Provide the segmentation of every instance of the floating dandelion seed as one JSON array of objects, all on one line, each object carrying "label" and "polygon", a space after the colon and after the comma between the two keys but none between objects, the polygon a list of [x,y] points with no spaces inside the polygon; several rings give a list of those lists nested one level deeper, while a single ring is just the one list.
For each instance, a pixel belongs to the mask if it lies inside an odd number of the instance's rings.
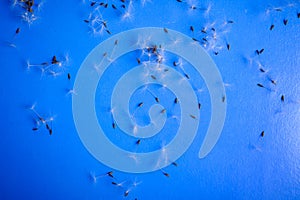
[{"label": "floating dandelion seed", "polygon": [[136,137],[136,135],[138,131],[138,127],[139,126],[135,125],[133,127],[133,133]]},{"label": "floating dandelion seed", "polygon": [[129,20],[129,21],[133,19],[133,13],[134,11],[133,2],[134,1],[130,0],[126,10],[122,16],[122,18],[121,16],[122,21]]},{"label": "floating dandelion seed", "polygon": [[118,187],[123,187],[124,185],[127,181],[125,179],[125,181],[118,183],[113,181],[112,183],[111,181],[112,184]]},{"label": "floating dandelion seed", "polygon": [[69,95],[73,96],[71,95],[77,95],[77,93],[75,89],[68,89],[66,94],[67,96]]}]

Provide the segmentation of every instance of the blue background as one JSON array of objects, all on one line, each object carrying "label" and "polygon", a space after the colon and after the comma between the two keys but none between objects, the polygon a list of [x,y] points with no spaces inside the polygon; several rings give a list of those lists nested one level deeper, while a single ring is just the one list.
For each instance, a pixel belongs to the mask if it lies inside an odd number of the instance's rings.
[{"label": "blue background", "polygon": [[[93,183],[90,176],[91,172],[100,175],[111,170],[91,156],[80,141],[73,122],[71,95],[66,94],[72,87],[77,72],[84,59],[93,48],[110,35],[105,32],[96,35],[91,33],[87,23],[83,22],[93,10],[88,1],[61,1],[55,0],[44,2],[39,12],[35,12],[39,18],[30,25],[20,18],[21,10],[12,6],[12,2],[4,0],[0,2],[1,33],[0,38],[0,49],[1,65],[0,69],[1,99],[0,123],[1,127],[0,152],[1,156],[0,173],[0,199],[165,199],[299,199],[300,193],[300,91],[299,82],[300,50],[300,19],[296,17],[300,9],[299,1],[189,1],[180,3],[176,1],[132,1],[131,18],[122,20],[122,13],[111,9],[112,2],[121,10],[119,1],[109,1],[109,8],[103,9],[103,18],[107,20],[109,30],[114,34],[134,28],[152,26],[173,29],[200,40],[204,35],[200,32],[203,26],[213,27],[218,31],[217,45],[222,47],[216,57],[213,49],[206,48],[220,70],[226,87],[227,101],[227,117],[221,137],[214,149],[205,159],[198,159],[198,152],[208,126],[210,117],[210,105],[209,94],[204,84],[199,100],[202,105],[200,112],[201,118],[197,136],[187,152],[177,161],[177,167],[171,165],[163,170],[170,174],[169,178],[165,177],[161,171],[143,174],[130,174],[114,171],[115,181],[107,176],[98,179],[97,183]],[[39,70],[27,69],[26,60],[35,63],[49,62],[54,54],[61,60],[68,54],[70,58],[69,64],[60,76],[41,75]],[[46,117],[54,116],[53,127],[53,135],[49,135],[46,129],[33,131],[35,115],[28,109],[35,103],[37,112]],[[123,195],[129,184],[136,181],[141,183],[132,189],[127,198]],[[111,181],[122,182],[127,181],[123,188],[111,185]],[[141,95],[135,94],[130,107],[140,101]],[[153,149],[154,142],[148,144],[143,140],[145,150]],[[259,56],[255,55],[255,50],[264,48],[264,52]],[[114,83],[114,79],[106,78],[105,84],[110,88],[109,83]],[[119,69],[106,75],[117,78],[113,73],[122,73]],[[124,141],[115,138],[114,142],[124,146]],[[270,89],[259,88],[256,83],[261,83]],[[193,2],[198,6],[196,10],[189,9]],[[267,73],[259,72],[260,63]],[[15,36],[15,31],[19,26],[21,31]],[[270,82],[270,78],[276,80],[276,86]],[[230,43],[230,51],[226,49],[226,43]],[[71,73],[71,80],[67,80],[67,73]],[[17,48],[11,47],[7,43],[14,43]],[[270,24],[274,24],[274,29],[269,31]],[[228,24],[226,20],[233,20],[234,24]],[[287,25],[282,24],[284,19],[288,19]],[[280,98],[283,93],[285,101],[281,102]],[[259,137],[264,129],[265,137]],[[191,24],[194,28],[194,34],[190,29]],[[97,113],[101,120],[101,110]],[[283,11],[274,11],[278,7]]]}]

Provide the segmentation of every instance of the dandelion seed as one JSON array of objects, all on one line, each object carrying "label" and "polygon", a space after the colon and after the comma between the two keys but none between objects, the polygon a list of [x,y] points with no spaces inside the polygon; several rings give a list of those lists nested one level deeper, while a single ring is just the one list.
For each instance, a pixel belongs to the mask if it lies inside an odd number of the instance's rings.
[{"label": "dandelion seed", "polygon": [[169,173],[166,172],[161,169],[160,169],[163,175],[169,178],[170,177]]},{"label": "dandelion seed", "polygon": [[264,51],[264,49],[261,49],[259,52],[259,54],[262,54]]},{"label": "dandelion seed", "polygon": [[258,83],[257,86],[263,88],[265,87],[261,84],[259,83]]},{"label": "dandelion seed", "polygon": [[112,124],[112,128],[115,129],[116,127],[116,123],[114,121]]},{"label": "dandelion seed", "polygon": [[124,193],[124,196],[127,197],[128,196],[130,191],[128,190],[127,189]]},{"label": "dandelion seed", "polygon": [[259,68],[259,70],[263,73],[267,72],[262,68]]},{"label": "dandelion seed", "polygon": [[152,79],[157,80],[157,78],[153,75],[151,75],[151,77]]},{"label": "dandelion seed", "polygon": [[20,32],[20,28],[17,28],[15,32],[15,34],[19,34]]},{"label": "dandelion seed", "polygon": [[225,102],[225,96],[222,96],[222,102]]},{"label": "dandelion seed", "polygon": [[201,32],[205,34],[207,34],[207,27],[206,29],[205,27],[201,29]]},{"label": "dandelion seed", "polygon": [[189,114],[191,115],[189,116],[193,119],[196,119],[196,116],[194,115]]},{"label": "dandelion seed", "polygon": [[285,96],[283,95],[281,95],[281,102],[284,102],[285,100]]},{"label": "dandelion seed", "polygon": [[75,89],[70,89],[68,90],[66,95],[77,95],[77,93]]},{"label": "dandelion seed", "polygon": [[178,98],[176,97],[174,101],[175,104],[178,104]]},{"label": "dandelion seed", "polygon": [[228,50],[230,50],[230,44],[228,42],[226,45]]},{"label": "dandelion seed", "polygon": [[194,27],[192,26],[190,26],[190,29],[193,33],[194,31]]}]

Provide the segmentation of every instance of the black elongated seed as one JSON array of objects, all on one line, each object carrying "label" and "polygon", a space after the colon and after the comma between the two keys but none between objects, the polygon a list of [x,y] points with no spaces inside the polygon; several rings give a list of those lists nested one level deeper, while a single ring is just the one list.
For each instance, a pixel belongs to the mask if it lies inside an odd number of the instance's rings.
[{"label": "black elongated seed", "polygon": [[105,173],[112,178],[114,178],[113,173],[113,171],[108,171],[110,172]]},{"label": "black elongated seed", "polygon": [[230,44],[228,42],[226,45],[228,50],[230,50]]},{"label": "black elongated seed", "polygon": [[276,85],[277,84],[275,80],[272,79],[270,80],[272,84]]},{"label": "black elongated seed", "polygon": [[167,173],[165,172],[164,172],[162,172],[164,176],[169,177],[171,176]]},{"label": "black elongated seed", "polygon": [[259,70],[263,73],[265,73],[265,70],[263,68],[259,68]]},{"label": "black elongated seed", "polygon": [[264,86],[262,84],[258,83],[257,86],[260,87],[264,88]]},{"label": "black elongated seed", "polygon": [[188,79],[190,79],[190,76],[188,74],[184,73],[184,76]]},{"label": "black elongated seed", "polygon": [[174,100],[174,103],[177,104],[178,103],[178,99],[177,96]]},{"label": "black elongated seed", "polygon": [[20,33],[20,28],[17,28],[15,32],[16,34]]},{"label": "black elongated seed", "polygon": [[193,33],[194,31],[194,27],[192,26],[190,26],[190,29]]},{"label": "black elongated seed", "polygon": [[259,55],[263,53],[264,52],[264,48],[263,48],[259,50],[258,49],[256,50],[255,51],[257,55]]},{"label": "black elongated seed", "polygon": [[285,98],[283,94],[281,97],[281,101],[284,102]]},{"label": "black elongated seed", "polygon": [[260,50],[259,53],[260,54],[262,54],[264,52],[264,48]]},{"label": "black elongated seed", "polygon": [[196,119],[196,116],[190,114],[190,117],[194,119]]}]

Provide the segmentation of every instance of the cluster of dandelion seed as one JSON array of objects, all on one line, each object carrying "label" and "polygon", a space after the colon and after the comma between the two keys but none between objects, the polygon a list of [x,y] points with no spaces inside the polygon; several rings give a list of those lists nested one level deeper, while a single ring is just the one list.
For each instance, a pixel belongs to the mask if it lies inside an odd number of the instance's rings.
[{"label": "cluster of dandelion seed", "polygon": [[133,16],[134,7],[133,6],[133,2],[132,0],[128,1],[123,1],[112,3],[114,2],[105,2],[107,3],[90,0],[89,3],[90,11],[87,18],[83,21],[87,23],[91,33],[96,36],[101,35],[106,32],[107,34],[111,34],[111,30],[109,29],[108,25],[109,21],[105,19],[106,12],[112,11],[116,14],[115,20],[119,20],[121,19],[122,21],[131,20]]},{"label": "cluster of dandelion seed", "polygon": [[138,181],[136,177],[133,181],[133,179],[128,179],[120,181],[119,180],[115,175],[114,171],[111,171],[97,175],[94,172],[90,172],[89,174],[90,178],[93,183],[97,183],[99,179],[109,178],[111,182],[111,185],[117,188],[120,188],[123,192],[123,196],[125,197],[129,196],[130,193],[141,184],[142,184],[142,181]]},{"label": "cluster of dandelion seed", "polygon": [[227,34],[230,30],[230,26],[233,22],[229,20],[230,21],[222,21],[224,22],[215,21],[211,23],[206,23],[206,25],[202,27],[202,29],[196,33],[197,37],[201,37],[201,39],[198,39],[200,43],[208,52],[212,52],[214,55],[218,55],[220,51],[224,49],[227,46],[228,51],[230,48],[230,46],[228,46],[228,42],[226,40],[226,36]]},{"label": "cluster of dandelion seed", "polygon": [[45,126],[46,129],[49,133],[49,135],[52,135],[53,131],[53,128],[52,123],[54,120],[54,116],[46,117],[42,116],[38,111],[37,113],[36,107],[36,103],[34,103],[29,109],[34,115],[35,126],[31,129],[34,131],[37,131]]},{"label": "cluster of dandelion seed", "polygon": [[39,12],[43,4],[43,2],[38,2],[38,3],[33,0],[13,0],[12,5],[20,14],[19,14],[22,20],[26,22],[30,25],[39,18],[36,14]]},{"label": "cluster of dandelion seed", "polygon": [[64,74],[70,61],[69,56],[67,53],[64,57],[60,57],[58,58],[55,56],[54,56],[48,61],[43,62],[36,64],[38,63],[32,63],[28,60],[27,59],[26,64],[27,70],[31,71],[32,70],[38,70],[41,74],[41,76],[49,76],[56,77]]}]

